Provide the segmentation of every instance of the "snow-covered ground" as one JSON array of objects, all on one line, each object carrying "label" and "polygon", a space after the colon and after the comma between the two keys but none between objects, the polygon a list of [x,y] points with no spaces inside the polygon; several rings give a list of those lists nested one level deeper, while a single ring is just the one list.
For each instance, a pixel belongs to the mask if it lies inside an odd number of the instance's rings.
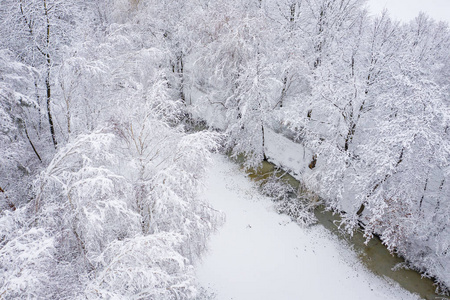
[{"label": "snow-covered ground", "polygon": [[251,300],[275,299],[279,300],[290,299],[420,299],[401,288],[397,284],[378,277],[371,273],[362,266],[354,252],[340,242],[320,225],[305,229],[290,221],[288,217],[276,213],[270,200],[258,193],[255,186],[237,167],[222,156],[215,154],[213,164],[209,171],[207,188],[204,195],[216,209],[223,211],[226,215],[226,223],[212,238],[209,245],[209,251],[197,267],[197,273],[200,283],[209,291],[217,295],[217,299]]}]

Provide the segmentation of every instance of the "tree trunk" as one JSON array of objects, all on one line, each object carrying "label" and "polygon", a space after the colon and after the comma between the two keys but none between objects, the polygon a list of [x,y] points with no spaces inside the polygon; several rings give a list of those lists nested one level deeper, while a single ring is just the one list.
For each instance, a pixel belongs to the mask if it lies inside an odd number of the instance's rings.
[{"label": "tree trunk", "polygon": [[45,57],[46,55],[47,70],[46,79],[45,79],[47,95],[47,102],[46,100],[47,108],[48,120],[50,128],[50,132],[55,149],[57,148],[57,143],[55,130],[53,120],[51,109],[51,86],[50,82],[51,68],[51,60],[49,51],[50,41],[50,21],[48,13],[47,2],[46,0],[43,1],[44,7],[44,12],[46,19],[47,24],[46,31],[46,45],[47,47]]},{"label": "tree trunk", "polygon": [[279,103],[279,107],[282,108],[283,106],[284,99],[286,95],[287,89],[288,74],[285,74],[285,75],[282,82],[283,82],[283,87],[282,89],[280,98]]},{"label": "tree trunk", "polygon": [[38,158],[40,162],[41,161],[42,163],[42,160],[34,145],[31,140],[29,136],[28,131],[26,125],[25,126],[25,130],[26,136],[34,152]]},{"label": "tree trunk", "polygon": [[423,201],[425,196],[425,194],[427,190],[428,182],[429,178],[427,176],[425,183],[422,196],[421,197],[419,204],[419,213],[421,212],[422,208]]},{"label": "tree trunk", "polygon": [[46,101],[47,106],[48,122],[49,120],[50,131],[52,139],[55,149],[57,148],[57,144],[55,131],[54,126],[51,109],[51,88],[49,76],[50,76],[50,70],[48,70],[47,75],[46,81],[47,97],[47,103]]},{"label": "tree trunk", "polygon": [[[370,194],[367,194],[366,198],[368,198],[374,194],[377,189],[393,175],[393,174],[386,174],[384,178],[377,183],[369,193]],[[395,166],[395,169],[398,167],[403,160],[403,157],[405,148],[403,147],[401,151],[397,162]],[[365,207],[365,203],[367,202],[364,202],[361,206],[358,212],[357,213],[359,217],[362,213]],[[394,174],[398,171],[396,170],[394,170]]]},{"label": "tree trunk", "polygon": [[265,136],[264,125],[262,121],[261,125],[262,137],[262,144],[263,160],[266,161],[267,161],[267,158],[265,152]]},{"label": "tree trunk", "polygon": [[179,95],[181,100],[184,105],[186,105],[186,103],[184,91],[184,70],[183,53],[181,52],[177,57],[177,71],[180,82],[179,83]]}]

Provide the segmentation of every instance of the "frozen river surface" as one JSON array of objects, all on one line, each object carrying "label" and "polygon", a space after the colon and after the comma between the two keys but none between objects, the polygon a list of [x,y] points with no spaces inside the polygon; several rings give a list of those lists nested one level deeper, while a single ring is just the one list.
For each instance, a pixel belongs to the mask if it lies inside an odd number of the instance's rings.
[{"label": "frozen river surface", "polygon": [[216,155],[208,174],[208,182],[204,197],[208,199],[214,208],[223,211],[226,215],[226,222],[212,238],[209,244],[209,252],[205,254],[203,261],[197,267],[197,275],[202,286],[210,292],[216,294],[217,299],[250,300],[276,299],[281,300],[306,299],[365,299],[421,299],[400,287],[397,283],[378,277],[365,269],[354,252],[320,225],[309,228],[302,228],[287,217],[276,213],[270,200],[262,196],[257,192],[255,184],[242,174],[238,167],[222,156]]}]

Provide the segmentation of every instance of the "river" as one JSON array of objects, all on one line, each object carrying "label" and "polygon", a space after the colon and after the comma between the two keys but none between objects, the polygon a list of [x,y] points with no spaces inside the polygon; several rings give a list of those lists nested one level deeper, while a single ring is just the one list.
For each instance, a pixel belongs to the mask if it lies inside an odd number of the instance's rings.
[{"label": "river", "polygon": [[[340,219],[338,214],[334,214],[330,211],[321,205],[316,207],[314,213],[318,221],[318,226],[323,226],[354,249],[358,254],[358,256],[365,266],[376,275],[383,277],[387,277],[399,283],[402,287],[411,292],[418,294],[424,299],[430,300],[441,299],[450,299],[450,298],[439,295],[435,293],[436,288],[433,281],[428,278],[423,278],[419,272],[403,268],[396,268],[401,264],[405,263],[404,259],[396,255],[389,252],[378,237],[374,237],[366,246],[362,230],[358,230],[351,236],[338,228],[338,224]],[[284,174],[282,178],[287,183],[297,190],[300,184],[300,182],[292,176],[275,165],[269,162],[263,162],[262,166],[256,171],[252,171],[248,174],[250,178],[257,181],[267,177],[274,172],[275,169]],[[315,201],[313,198],[309,201]]]}]

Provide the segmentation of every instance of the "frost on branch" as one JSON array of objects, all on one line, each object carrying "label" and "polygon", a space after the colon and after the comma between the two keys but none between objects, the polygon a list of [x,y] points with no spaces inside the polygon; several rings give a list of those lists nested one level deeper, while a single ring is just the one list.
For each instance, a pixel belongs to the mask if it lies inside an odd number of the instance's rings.
[{"label": "frost on branch", "polygon": [[[40,298],[44,295],[55,295],[55,285],[53,281],[51,272],[55,267],[54,255],[56,250],[54,240],[44,228],[39,228],[33,227],[29,229],[24,228],[20,229],[12,236],[8,236],[10,239],[7,243],[3,242],[3,246],[0,250],[0,293],[5,299],[22,298]],[[14,222],[11,216],[2,218],[2,225],[11,226],[11,223],[5,225],[5,218],[8,218],[10,222]]]},{"label": "frost on branch", "polygon": [[86,292],[88,299],[128,298],[133,297],[140,299],[192,299],[197,293],[193,268],[186,259],[176,251],[183,239],[181,235],[170,233],[160,233],[146,236],[138,236],[128,239],[111,243],[96,262],[98,270],[94,279],[87,285]]},{"label": "frost on branch", "polygon": [[[169,156],[154,156],[155,161],[148,161],[147,172],[139,174],[139,167],[132,177],[133,167],[122,171],[117,168],[118,158],[124,155],[123,148],[119,151],[112,145],[120,145],[124,141],[103,129],[86,135],[81,135],[60,149],[48,166],[35,181],[35,200],[22,208],[2,215],[0,221],[4,228],[0,253],[0,264],[4,271],[0,279],[5,296],[25,291],[33,298],[41,298],[48,294],[57,297],[72,297],[83,294],[93,299],[100,297],[137,297],[161,299],[194,298],[198,294],[192,263],[204,249],[207,238],[219,219],[219,215],[199,199],[198,192],[201,187],[203,174],[209,159],[209,150],[216,148],[215,135],[207,133],[187,134],[169,129],[167,138],[174,150]],[[132,179],[141,176],[152,175],[142,182],[147,194],[136,193],[136,182]],[[149,230],[143,226],[147,221]]]},{"label": "frost on branch", "polygon": [[262,193],[270,197],[275,202],[275,206],[278,213],[287,215],[297,222],[299,224],[305,226],[309,226],[318,222],[314,214],[315,207],[319,204],[312,195],[305,190],[301,185],[298,190],[295,189],[275,173],[274,173],[261,183],[261,189]]}]

